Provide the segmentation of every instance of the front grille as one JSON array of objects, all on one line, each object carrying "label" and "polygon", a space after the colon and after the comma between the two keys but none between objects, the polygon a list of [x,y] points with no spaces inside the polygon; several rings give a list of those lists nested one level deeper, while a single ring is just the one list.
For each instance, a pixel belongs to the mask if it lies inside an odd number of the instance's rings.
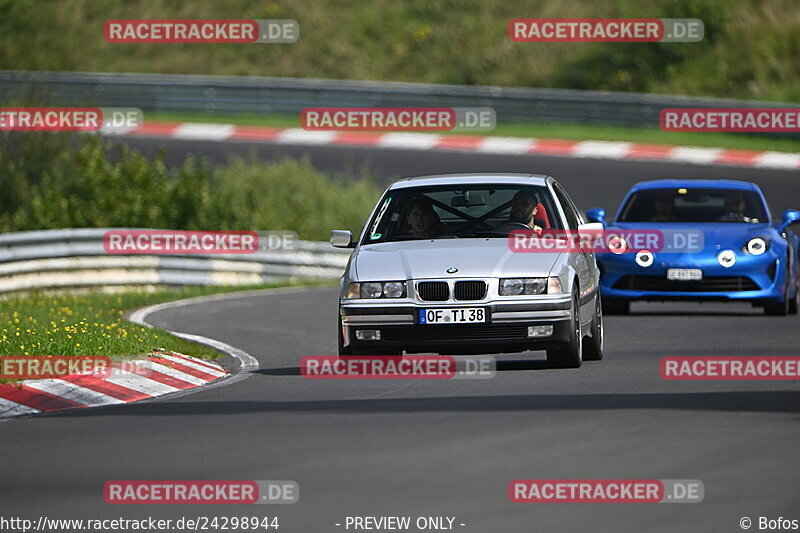
[{"label": "front grille", "polygon": [[419,282],[417,285],[417,291],[421,300],[426,301],[447,301],[449,298],[449,288],[447,282],[443,281],[435,281],[433,282]]},{"label": "front grille", "polygon": [[479,327],[464,327],[449,325],[447,326],[418,326],[414,327],[402,326],[387,326],[381,327],[381,338],[387,341],[470,341],[499,339],[512,340],[527,340],[527,325],[502,325]]},{"label": "front grille", "polygon": [[739,276],[725,276],[709,277],[696,281],[687,281],[667,280],[665,276],[628,275],[621,278],[612,286],[616,289],[627,290],[665,292],[735,292],[760,290],[759,286],[749,277]]},{"label": "front grille", "polygon": [[487,290],[487,284],[483,281],[456,281],[454,288],[454,296],[456,300],[480,300],[485,297]]}]

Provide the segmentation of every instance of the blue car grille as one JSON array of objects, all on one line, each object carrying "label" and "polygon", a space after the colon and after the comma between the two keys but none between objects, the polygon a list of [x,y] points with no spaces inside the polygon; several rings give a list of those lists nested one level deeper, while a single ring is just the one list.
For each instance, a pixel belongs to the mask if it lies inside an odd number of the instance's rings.
[{"label": "blue car grille", "polygon": [[749,277],[741,276],[725,276],[707,277],[698,281],[683,281],[667,280],[665,276],[628,275],[622,277],[613,285],[613,289],[641,291],[664,292],[732,292],[760,290],[759,286]]}]

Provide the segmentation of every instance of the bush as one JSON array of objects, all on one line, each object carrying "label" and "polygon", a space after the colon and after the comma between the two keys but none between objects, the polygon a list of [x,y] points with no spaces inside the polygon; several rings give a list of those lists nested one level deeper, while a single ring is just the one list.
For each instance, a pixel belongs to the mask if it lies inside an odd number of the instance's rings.
[{"label": "bush", "polygon": [[227,165],[212,169],[205,161],[188,158],[179,168],[171,169],[165,165],[163,151],[152,160],[122,144],[114,144],[95,135],[25,134],[3,135],[0,142],[0,232],[45,229],[92,227],[142,227],[191,230],[294,230],[304,239],[325,240],[332,228],[360,229],[381,191],[367,178],[345,181],[316,171],[307,160],[284,159],[273,162],[260,161],[255,158],[234,158]]}]

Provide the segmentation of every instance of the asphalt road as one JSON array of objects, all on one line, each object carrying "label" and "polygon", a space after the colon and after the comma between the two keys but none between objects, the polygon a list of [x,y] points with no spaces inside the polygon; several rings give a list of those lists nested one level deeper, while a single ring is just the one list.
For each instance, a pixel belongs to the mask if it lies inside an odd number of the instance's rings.
[{"label": "asphalt road", "polygon": [[[770,318],[744,304],[634,304],[632,316],[606,318],[606,359],[572,370],[548,370],[541,352],[498,356],[498,374],[491,380],[423,381],[307,380],[299,375],[298,362],[303,355],[335,353],[336,291],[320,288],[298,291],[254,294],[156,312],[147,320],[165,328],[212,337],[249,352],[260,361],[260,369],[244,381],[179,397],[125,406],[11,420],[0,424],[2,469],[0,516],[85,518],[201,515],[280,516],[281,533],[340,531],[346,515],[452,516],[458,530],[478,532],[565,531],[738,531],[741,517],[799,518],[800,472],[797,452],[800,435],[800,389],[797,382],[673,382],[660,379],[657,362],[666,355],[798,355],[800,318]],[[582,207],[616,204],[629,183],[642,179],[676,176],[745,178],[762,184],[775,208],[799,199],[796,172],[537,157],[477,156],[459,154],[314,148],[310,153],[314,165],[332,170],[347,160],[371,157],[382,176],[459,171],[526,171],[551,173],[560,179]],[[282,506],[115,506],[103,504],[102,485],[110,479],[279,479],[299,482],[300,502]],[[509,481],[521,478],[701,479],[706,499],[698,504],[512,504],[506,494]],[[195,144],[192,149],[218,158],[230,146]],[[261,157],[270,157],[277,148],[261,145]]]}]

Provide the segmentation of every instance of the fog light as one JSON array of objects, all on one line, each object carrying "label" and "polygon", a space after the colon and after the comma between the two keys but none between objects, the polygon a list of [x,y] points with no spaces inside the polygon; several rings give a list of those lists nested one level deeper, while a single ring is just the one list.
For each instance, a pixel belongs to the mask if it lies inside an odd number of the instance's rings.
[{"label": "fog light", "polygon": [[645,268],[649,267],[653,264],[654,260],[654,256],[650,251],[646,250],[642,250],[636,253],[635,259],[638,265]]},{"label": "fog light", "polygon": [[376,341],[381,340],[380,330],[356,330],[356,339],[363,341]]},{"label": "fog light", "polygon": [[552,335],[553,331],[553,325],[537,325],[533,326],[528,326],[528,330],[527,333],[528,337],[541,337],[548,336]]},{"label": "fog light", "polygon": [[720,252],[717,258],[720,265],[726,268],[732,267],[736,262],[736,254],[731,250],[727,249]]}]

